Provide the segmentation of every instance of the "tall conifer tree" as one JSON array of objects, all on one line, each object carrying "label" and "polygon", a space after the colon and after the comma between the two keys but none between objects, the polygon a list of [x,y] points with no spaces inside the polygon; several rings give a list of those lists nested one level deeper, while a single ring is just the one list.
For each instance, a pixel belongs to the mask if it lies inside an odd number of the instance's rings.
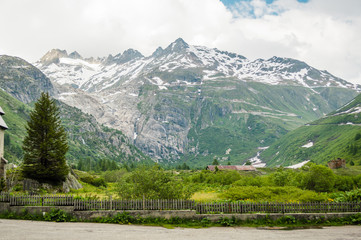
[{"label": "tall conifer tree", "polygon": [[23,141],[24,161],[23,173],[25,177],[37,180],[41,182],[60,182],[64,180],[69,171],[66,162],[65,154],[67,153],[68,147],[66,132],[62,126],[59,116],[59,111],[55,103],[54,99],[51,99],[48,93],[42,93],[41,96],[35,104],[35,108],[30,114],[30,119],[26,125],[27,135]]}]

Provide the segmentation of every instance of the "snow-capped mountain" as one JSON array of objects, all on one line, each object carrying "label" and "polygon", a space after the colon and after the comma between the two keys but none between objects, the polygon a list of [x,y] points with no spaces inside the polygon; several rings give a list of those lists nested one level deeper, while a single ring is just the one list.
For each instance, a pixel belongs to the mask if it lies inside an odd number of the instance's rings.
[{"label": "snow-capped mountain", "polygon": [[[267,60],[261,59],[251,61],[240,55],[201,46],[190,46],[181,39],[178,39],[165,49],[159,48],[149,57],[145,57],[139,52],[133,49],[129,49],[115,56],[110,55],[106,58],[94,60],[95,59],[84,59],[76,52],[67,55],[66,51],[56,50],[51,50],[35,65],[56,82],[60,84],[69,84],[77,88],[92,92],[94,91],[99,92],[110,87],[123,79],[127,81],[137,78],[141,75],[145,75],[157,70],[163,72],[173,72],[179,69],[191,69],[198,68],[202,70],[199,74],[199,80],[205,80],[222,77],[232,77],[244,81],[252,81],[275,85],[290,85],[310,87],[331,86],[349,88],[356,88],[361,86],[356,86],[332,75],[326,71],[320,71],[310,66],[305,63],[294,59],[274,57]],[[151,83],[160,84],[150,80]]]},{"label": "snow-capped mountain", "polygon": [[320,71],[298,60],[275,57],[266,60],[260,59],[252,61],[240,55],[202,46],[191,46],[180,38],[164,49],[160,47],[150,56],[145,56],[132,48],[120,54],[103,58],[84,59],[76,52],[69,54],[65,51],[55,50],[50,51],[35,65],[51,79],[58,91],[57,98],[90,114],[94,115],[98,121],[108,126],[122,130],[137,146],[154,158],[171,160],[180,159],[194,161],[216,157],[223,159],[229,158],[233,161],[243,161],[255,154],[258,147],[264,147],[291,129],[321,116],[339,107],[356,95],[361,86],[357,86],[334,76],[326,71]]}]

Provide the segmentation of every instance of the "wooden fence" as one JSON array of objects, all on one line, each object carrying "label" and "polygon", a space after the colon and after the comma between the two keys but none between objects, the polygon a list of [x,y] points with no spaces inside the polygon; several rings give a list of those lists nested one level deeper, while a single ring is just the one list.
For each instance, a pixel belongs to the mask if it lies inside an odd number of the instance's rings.
[{"label": "wooden fence", "polygon": [[153,200],[145,199],[143,200],[85,200],[87,201],[81,200],[75,200],[74,205],[75,210],[90,210],[94,209],[95,210],[193,210],[195,207],[195,202],[191,200]]},{"label": "wooden fence", "polygon": [[28,195],[30,196],[10,196],[10,197],[9,201],[11,206],[74,206],[74,201],[73,196],[60,196],[52,195],[54,196],[49,195],[45,196],[34,196]]},{"label": "wooden fence", "polygon": [[235,203],[229,202],[231,203],[200,203],[195,206],[196,212],[201,214],[222,213],[311,213],[344,212],[361,212],[361,202],[346,202],[336,203],[332,202],[328,203],[319,202],[297,203]]},{"label": "wooden fence", "polygon": [[91,200],[77,199],[72,196],[60,196],[56,195],[50,196],[33,196],[29,195],[19,196],[12,196],[7,193],[0,193],[0,202],[9,202],[11,206],[74,206],[74,210],[82,211],[87,210],[196,210],[198,214],[236,213],[240,214],[245,213],[316,213],[339,212],[361,212],[361,202],[344,202],[338,203],[330,202],[324,203],[320,202],[298,203],[244,203],[240,202],[218,203],[196,203],[192,200],[151,200],[147,199],[137,200]]}]

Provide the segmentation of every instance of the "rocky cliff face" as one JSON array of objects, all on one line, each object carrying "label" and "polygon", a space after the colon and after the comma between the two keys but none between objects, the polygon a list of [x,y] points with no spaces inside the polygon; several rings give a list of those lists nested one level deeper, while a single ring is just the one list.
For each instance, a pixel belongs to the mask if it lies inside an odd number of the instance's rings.
[{"label": "rocky cliff face", "polygon": [[92,61],[73,56],[63,55],[63,51],[49,54],[57,57],[41,59],[36,65],[53,81],[57,90],[56,98],[79,108],[86,113],[93,115],[99,122],[113,128],[122,130],[141,150],[159,161],[177,161],[181,159],[189,161],[212,161],[215,156],[223,161],[242,162],[256,154],[257,148],[267,146],[290,130],[315,119],[339,107],[356,95],[360,87],[354,85],[334,76],[326,71],[320,71],[298,60],[275,57],[266,60],[260,59],[251,61],[240,55],[206,47],[189,45],[180,38],[164,49],[158,48],[151,56],[145,57],[135,50],[129,49],[122,54]]},{"label": "rocky cliff face", "polygon": [[0,55],[0,87],[4,90],[9,93],[16,98],[21,101],[27,103],[37,100],[40,96],[41,92],[48,92],[53,95],[55,92],[52,84],[50,80],[37,68],[20,58],[3,55]]}]

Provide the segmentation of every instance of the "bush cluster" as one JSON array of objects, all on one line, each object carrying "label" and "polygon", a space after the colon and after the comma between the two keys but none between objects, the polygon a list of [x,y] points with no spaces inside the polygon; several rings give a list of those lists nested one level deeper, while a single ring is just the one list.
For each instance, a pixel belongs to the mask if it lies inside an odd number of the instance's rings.
[{"label": "bush cluster", "polygon": [[155,165],[155,166],[148,168],[144,166],[135,170],[122,178],[118,182],[116,187],[120,197],[123,199],[139,199],[143,198],[150,199],[186,199],[190,198],[190,193],[184,184],[175,178],[173,174],[162,169]]},{"label": "bush cluster", "polygon": [[100,177],[96,177],[91,175],[87,175],[80,177],[80,179],[81,181],[92,185],[98,187],[106,187],[107,185],[104,179],[105,178]]}]

